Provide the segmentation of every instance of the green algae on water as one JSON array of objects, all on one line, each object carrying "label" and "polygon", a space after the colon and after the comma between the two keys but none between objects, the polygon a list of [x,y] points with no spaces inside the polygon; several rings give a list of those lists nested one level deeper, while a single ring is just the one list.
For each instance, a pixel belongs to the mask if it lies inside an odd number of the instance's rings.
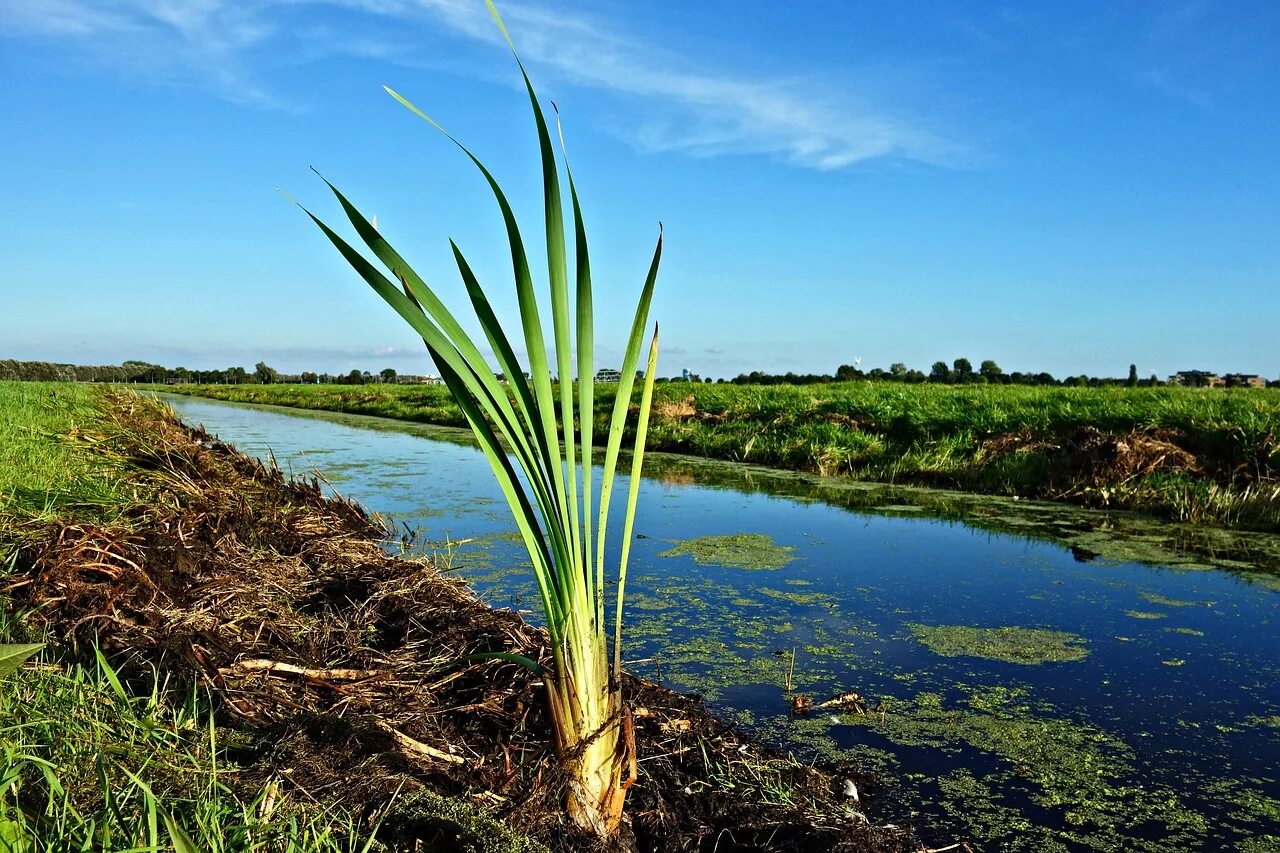
[{"label": "green algae on water", "polygon": [[1280,729],[1280,715],[1271,715],[1269,716],[1251,716],[1245,719],[1245,725],[1266,727]]},{"label": "green algae on water", "polygon": [[1126,615],[1132,618],[1142,620],[1152,620],[1165,618],[1166,614],[1157,612],[1130,610],[1126,610]]},{"label": "green algae on water", "polygon": [[936,654],[947,657],[969,656],[1020,664],[1035,664],[1077,661],[1088,655],[1088,650],[1081,645],[1087,641],[1083,637],[1069,632],[1042,629],[1015,627],[979,628],[967,626],[928,626],[916,623],[907,623],[914,637]]},{"label": "green algae on water", "polygon": [[1250,582],[1262,586],[1275,591],[1280,592],[1280,575],[1257,572],[1245,572],[1244,577]]},{"label": "green algae on water", "polygon": [[756,591],[762,595],[779,600],[786,601],[799,605],[824,605],[831,608],[835,608],[837,603],[835,598],[825,593],[819,592],[795,592],[779,590],[768,588],[761,588]]},{"label": "green algae on water", "polygon": [[[1003,768],[981,778],[969,772],[949,775],[940,785],[944,809],[966,824],[974,836],[1000,844],[990,849],[1037,851],[1078,849],[1140,851],[1194,849],[1209,828],[1204,816],[1187,808],[1173,789],[1151,783],[1133,784],[1135,751],[1122,740],[1092,724],[1053,716],[1051,706],[1027,703],[1025,689],[1000,687],[974,691],[967,702],[948,704],[939,693],[921,693],[910,699],[884,697],[888,713],[847,716],[844,724],[871,729],[898,746],[933,748],[954,756],[964,755],[965,746],[999,759]],[[1034,820],[1023,809],[1007,805],[989,786],[1004,787],[1012,777],[1018,779],[1035,807],[1055,811],[1069,828],[1054,831]],[[1155,843],[1129,834],[1130,828],[1145,824],[1163,826],[1163,838]],[[1253,812],[1263,812],[1269,803],[1249,802]]]},{"label": "green algae on water", "polygon": [[659,557],[673,557],[689,555],[699,564],[754,570],[774,570],[783,568],[794,559],[795,546],[780,546],[767,534],[742,533],[729,535],[708,536],[676,541],[675,547],[659,553]]},{"label": "green algae on water", "polygon": [[1169,598],[1159,594],[1146,592],[1141,592],[1140,595],[1143,599],[1152,604],[1173,607],[1186,607],[1193,606],[1201,602],[1182,600]]}]

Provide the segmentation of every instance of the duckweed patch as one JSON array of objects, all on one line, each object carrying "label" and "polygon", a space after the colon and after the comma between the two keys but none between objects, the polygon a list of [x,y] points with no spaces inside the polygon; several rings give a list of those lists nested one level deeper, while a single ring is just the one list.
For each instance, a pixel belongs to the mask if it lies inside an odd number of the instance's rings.
[{"label": "duckweed patch", "polygon": [[[934,748],[951,755],[962,754],[967,746],[997,758],[1002,768],[981,780],[966,771],[951,774],[938,784],[951,804],[947,809],[977,837],[998,842],[1001,850],[1052,850],[1079,849],[1142,851],[1193,849],[1208,829],[1205,817],[1185,807],[1176,791],[1159,785],[1132,783],[1135,753],[1124,741],[1090,724],[1049,716],[1023,701],[1021,690],[976,690],[964,703],[947,703],[938,693],[918,693],[914,698],[886,700],[887,713],[846,717],[847,724],[871,729],[899,746]],[[1014,808],[1005,808],[991,792],[992,783],[1004,791],[1023,786],[1032,805],[1047,810],[1063,823],[1056,831]],[[1152,843],[1131,834],[1131,829],[1145,824],[1163,827],[1163,839]],[[1268,804],[1250,801],[1249,807],[1256,810]]]},{"label": "duckweed patch", "polygon": [[908,622],[907,627],[916,639],[936,654],[946,657],[968,656],[1028,665],[1082,660],[1090,652],[1082,646],[1087,641],[1078,635],[1063,631],[1017,627],[982,628],[966,626],[930,626]]},{"label": "duckweed patch", "polygon": [[1173,607],[1185,607],[1194,606],[1200,603],[1200,602],[1169,598],[1159,594],[1147,592],[1141,592],[1140,597],[1152,604]]},{"label": "duckweed patch", "polygon": [[1257,572],[1247,572],[1243,576],[1252,583],[1259,585],[1280,593],[1280,575]]},{"label": "duckweed patch", "polygon": [[698,564],[753,570],[775,570],[783,568],[795,559],[794,555],[795,547],[778,545],[768,534],[748,533],[708,536],[676,541],[673,548],[660,552],[658,556],[667,558],[688,555]]},{"label": "duckweed patch", "polygon": [[1201,637],[1205,636],[1205,632],[1200,630],[1188,627],[1170,627],[1163,629],[1169,632],[1192,636]]},{"label": "duckweed patch", "polygon": [[1142,620],[1153,620],[1165,618],[1167,614],[1156,612],[1132,610],[1125,610],[1126,615],[1132,618]]},{"label": "duckweed patch", "polygon": [[761,588],[756,591],[768,597],[793,603],[799,605],[816,605],[820,604],[835,608],[836,602],[831,595],[819,592],[800,592],[779,590],[768,588]]}]

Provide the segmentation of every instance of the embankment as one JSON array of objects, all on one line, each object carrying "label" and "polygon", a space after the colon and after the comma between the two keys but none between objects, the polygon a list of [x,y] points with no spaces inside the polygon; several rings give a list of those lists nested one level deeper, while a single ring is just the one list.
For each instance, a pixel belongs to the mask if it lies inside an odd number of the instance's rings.
[{"label": "embankment", "polygon": [[[913,385],[863,382],[810,386],[750,386],[662,383],[656,393],[649,445],[652,449],[869,480],[1062,501],[1092,507],[1142,511],[1177,521],[1270,532],[1280,531],[1280,391],[1273,389],[1107,388]],[[223,400],[380,416],[411,421],[466,427],[465,422],[443,387],[380,385],[349,386],[241,385],[237,386],[169,386],[159,390]],[[616,386],[598,385],[596,420],[603,435]]]}]

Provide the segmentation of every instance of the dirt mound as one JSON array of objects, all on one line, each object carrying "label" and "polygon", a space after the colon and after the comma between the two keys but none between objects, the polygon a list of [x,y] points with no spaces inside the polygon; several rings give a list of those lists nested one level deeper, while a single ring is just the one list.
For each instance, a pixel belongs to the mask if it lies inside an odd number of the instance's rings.
[{"label": "dirt mound", "polygon": [[1186,449],[1186,436],[1175,430],[1164,429],[1152,430],[1135,429],[1120,434],[1086,426],[1065,437],[1043,436],[1028,430],[991,436],[980,444],[980,455],[991,458],[1017,453],[1038,453],[1047,457],[1049,474],[1047,489],[1051,495],[1058,497],[1088,489],[1120,487],[1136,479],[1158,472],[1182,472],[1198,475],[1204,474],[1204,466],[1194,453]]},{"label": "dirt mound", "polygon": [[[550,665],[544,632],[477,600],[463,582],[441,575],[427,561],[392,558],[379,547],[380,523],[349,502],[326,499],[317,482],[294,482],[198,431],[185,428],[164,408],[127,397],[115,401],[116,425],[102,449],[129,460],[148,499],[119,527],[64,524],[22,555],[18,569],[27,575],[11,593],[83,653],[96,642],[119,662],[123,675],[145,684],[154,665],[180,678],[196,674],[220,701],[221,724],[248,733],[234,753],[246,791],[272,782],[368,814],[394,798],[407,806],[441,794],[479,804],[522,832],[560,849],[587,849],[560,821],[562,794],[540,679],[526,668],[498,660],[467,663],[468,655],[510,651]],[[698,700],[628,677],[623,687],[635,715],[642,774],[627,799],[634,845],[641,850],[897,851],[918,849],[906,830],[874,827],[848,809],[839,789],[846,777],[873,791],[876,782],[847,767],[819,771],[783,758],[719,722]],[[381,832],[396,850],[424,842],[455,850],[458,824],[405,806],[389,815]]]},{"label": "dirt mound", "polygon": [[1134,430],[1121,434],[1108,433],[1092,427],[1083,427],[1062,447],[1059,463],[1067,472],[1074,472],[1093,484],[1122,484],[1130,480],[1159,471],[1202,473],[1202,467],[1196,457],[1177,443],[1184,438],[1175,430]]},{"label": "dirt mound", "polygon": [[655,415],[659,418],[669,420],[685,420],[697,416],[698,412],[694,405],[694,398],[691,394],[679,400],[670,401],[662,400],[654,402],[652,408]]}]

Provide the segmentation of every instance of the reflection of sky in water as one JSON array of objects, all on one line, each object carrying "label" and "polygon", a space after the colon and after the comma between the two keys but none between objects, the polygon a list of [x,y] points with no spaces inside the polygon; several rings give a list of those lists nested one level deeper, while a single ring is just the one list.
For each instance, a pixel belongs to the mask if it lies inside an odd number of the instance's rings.
[{"label": "reflection of sky in water", "polygon": [[[823,743],[886,749],[895,777],[921,772],[930,779],[962,767],[989,778],[1006,805],[1047,826],[1063,828],[1061,811],[1031,804],[1016,767],[968,747],[945,751],[897,745],[865,726],[787,721],[783,683],[793,647],[797,688],[819,699],[847,690],[906,703],[922,692],[940,693],[942,703],[965,711],[976,693],[997,686],[1025,688],[1024,713],[1096,727],[1111,737],[1133,767],[1114,782],[1169,789],[1183,805],[1208,817],[1209,829],[1195,845],[1211,850],[1251,832],[1280,834],[1280,731],[1255,722],[1280,713],[1280,593],[1223,571],[1188,571],[1113,561],[1077,562],[1062,545],[979,530],[957,522],[918,516],[860,514],[825,504],[676,482],[650,482],[642,489],[629,583],[629,657],[642,675],[703,693],[726,712],[749,711],[755,724],[781,733],[821,731]],[[476,540],[453,551],[451,564],[497,606],[533,607],[537,600],[510,523],[507,508],[479,450],[457,442],[458,432],[365,419],[309,417],[186,399],[173,401],[180,414],[253,455],[271,450],[287,472],[305,475],[316,465],[341,493],[418,531],[428,550],[450,540]],[[1090,655],[1077,662],[1029,666],[975,658],[937,656],[914,639],[906,624],[1046,627],[1085,637]],[[689,557],[659,558],[674,540],[745,532],[770,534],[779,545],[795,546],[794,560],[783,569],[750,571],[697,564]],[[944,796],[926,782],[905,783],[900,793],[927,825],[950,826]],[[1100,849],[1136,849],[1110,835],[1099,834]],[[1165,830],[1148,825],[1137,834],[1158,839]],[[1161,618],[1139,619],[1129,613],[1161,613]]]}]

